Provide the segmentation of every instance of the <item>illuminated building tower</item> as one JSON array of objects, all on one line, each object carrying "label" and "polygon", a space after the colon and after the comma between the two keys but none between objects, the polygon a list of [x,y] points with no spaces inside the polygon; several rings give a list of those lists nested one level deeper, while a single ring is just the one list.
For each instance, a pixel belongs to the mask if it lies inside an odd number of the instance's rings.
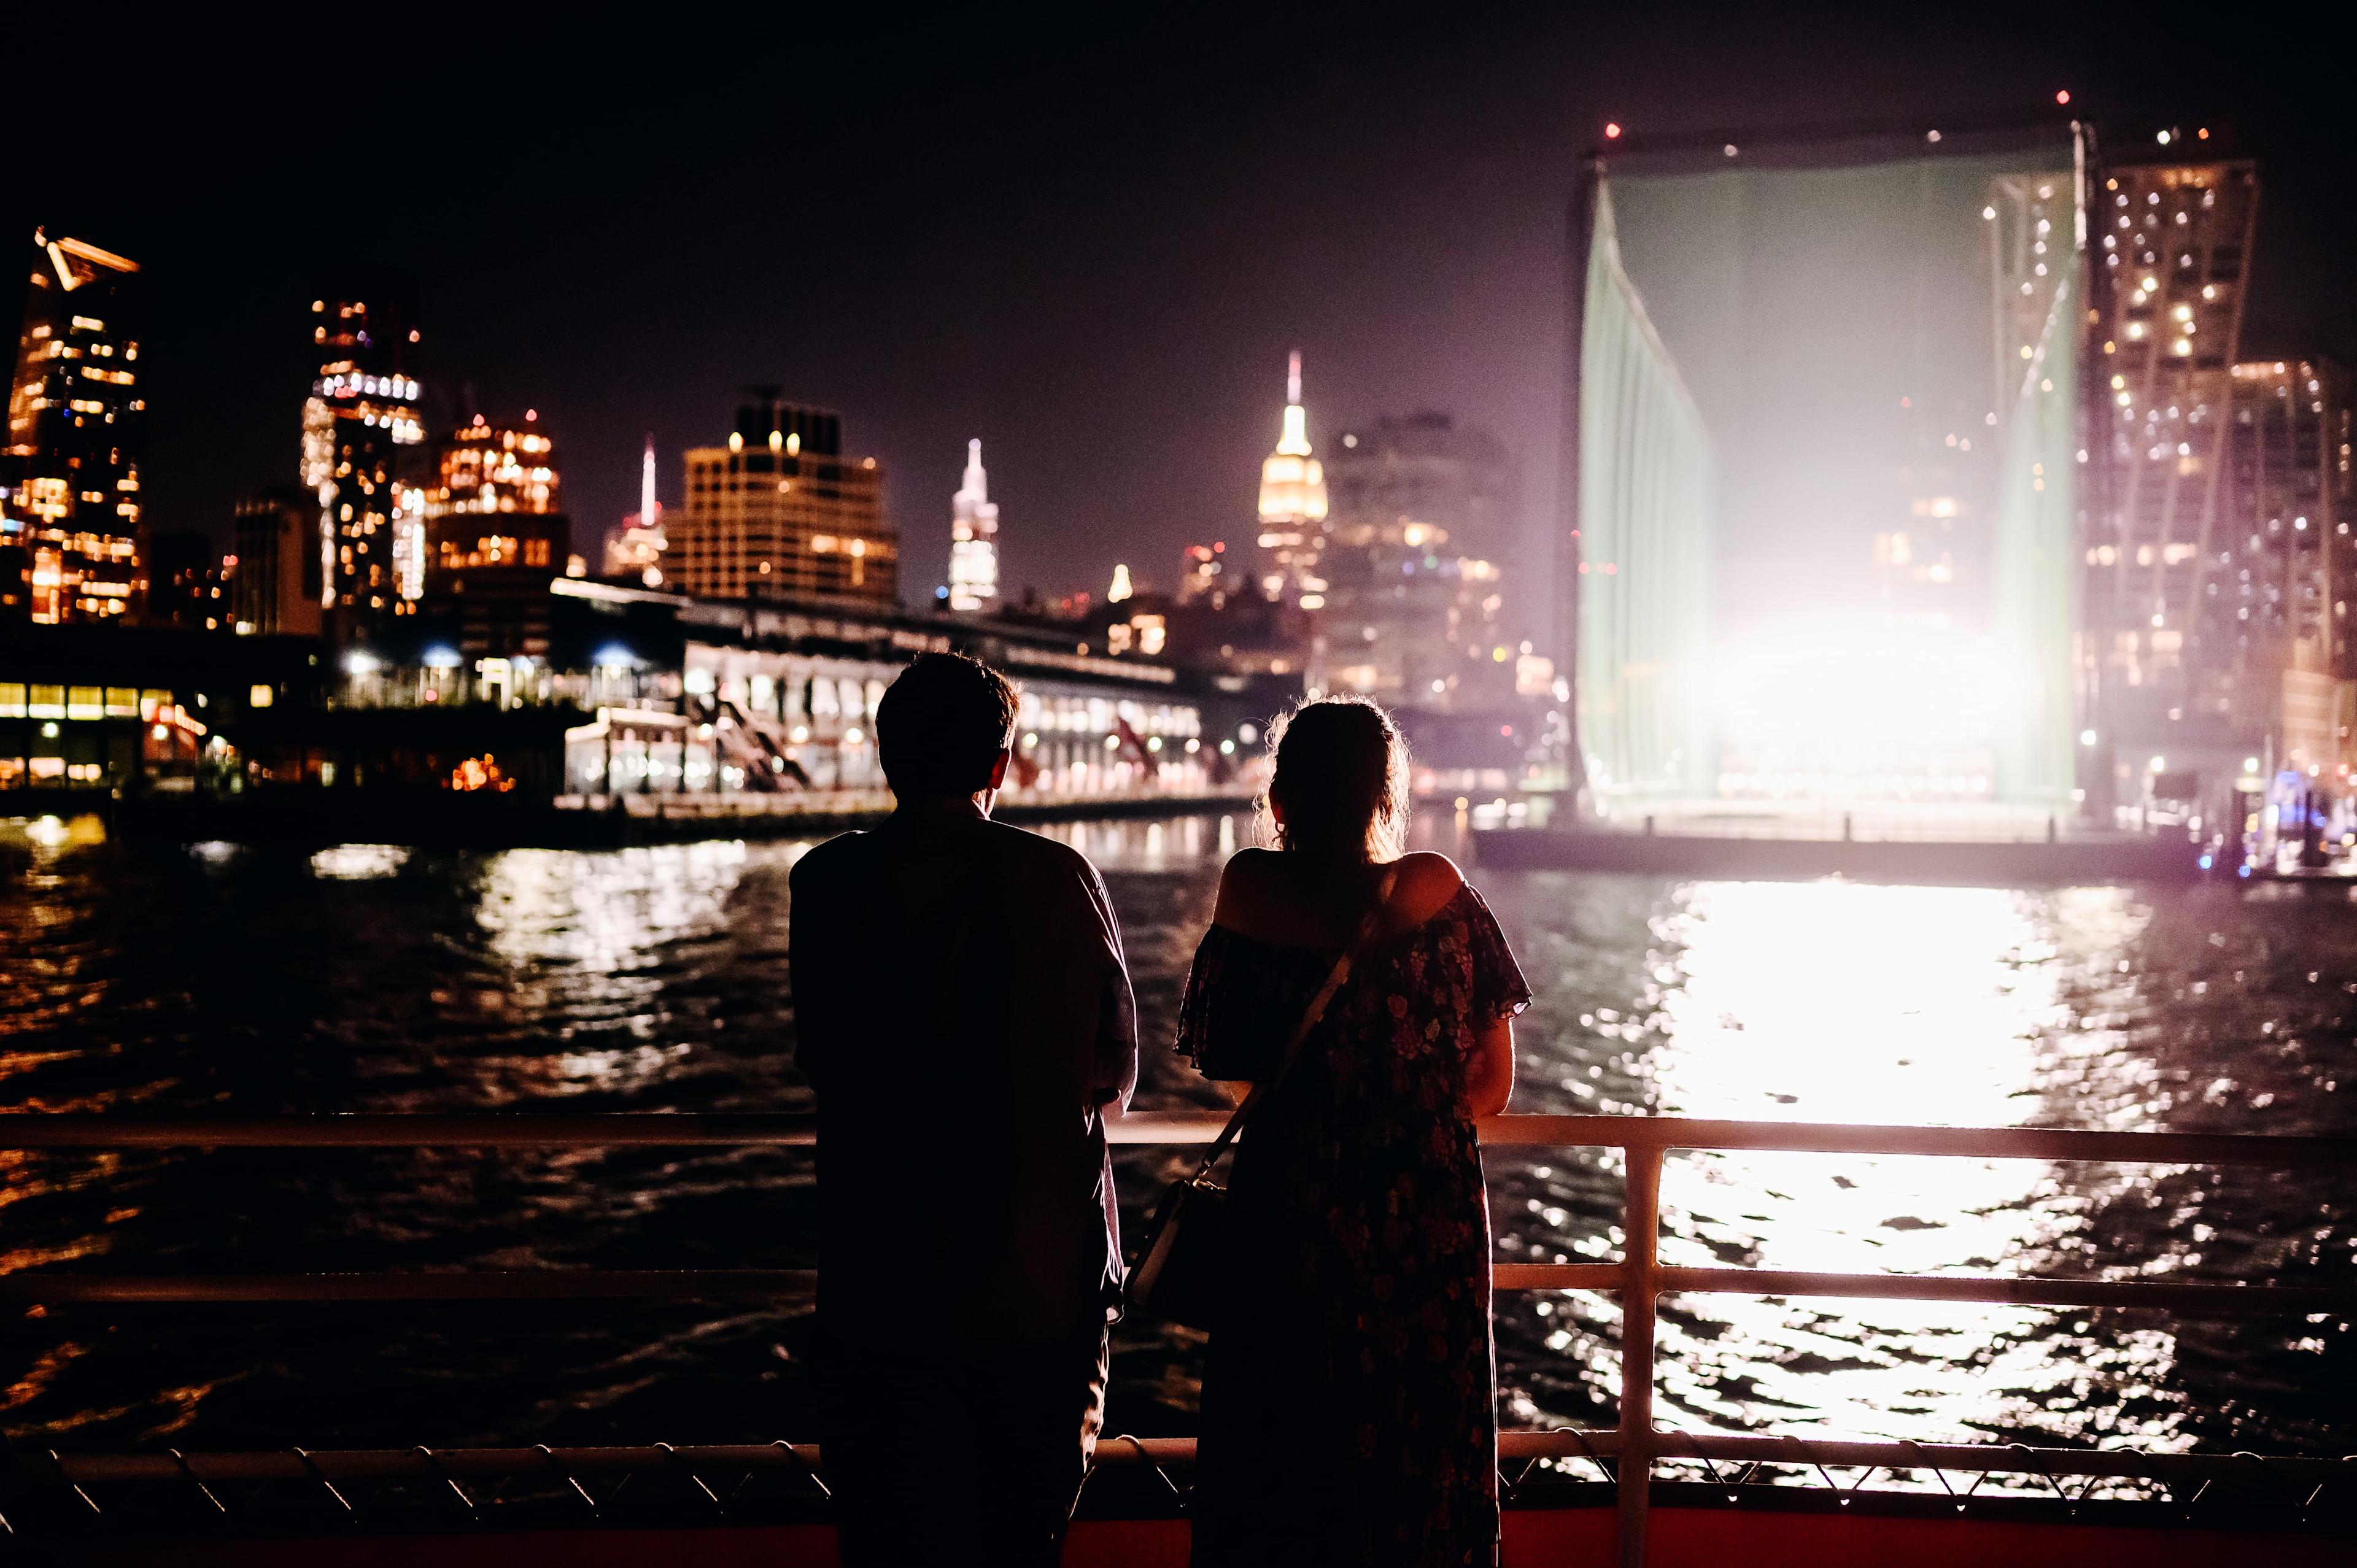
[{"label": "illuminated building tower", "polygon": [[322,558],[318,544],[318,502],[308,490],[288,488],[269,490],[238,503],[234,525],[234,553],[238,564],[230,585],[232,628],[239,634],[318,636],[322,627]]},{"label": "illuminated building tower", "polygon": [[656,495],[656,456],[653,436],[648,436],[642,460],[640,508],[638,512],[625,516],[619,532],[608,538],[605,565],[605,575],[639,582],[649,587],[660,586],[663,580],[660,564],[664,543],[662,510]]},{"label": "illuminated building tower", "polygon": [[85,242],[37,231],[28,293],[9,398],[7,443],[0,473],[0,613],[45,624],[116,618],[133,610],[143,591],[138,457],[145,402],[139,391],[137,264]]},{"label": "illuminated building tower", "polygon": [[987,480],[981,456],[981,441],[969,441],[969,453],[961,488],[953,497],[952,538],[948,586],[948,607],[960,613],[986,613],[996,607],[998,593],[996,539],[998,507],[987,499]]},{"label": "illuminated building tower", "polygon": [[1344,435],[1327,476],[1332,512],[1318,573],[1327,582],[1322,675],[1330,688],[1379,694],[1387,701],[1449,710],[1492,706],[1512,697],[1529,649],[1505,631],[1504,562],[1512,548],[1520,475],[1501,444],[1482,431],[1458,428],[1446,413],[1420,413]]},{"label": "illuminated building tower", "polygon": [[740,412],[726,446],[691,449],[685,456],[686,494],[677,520],[666,524],[662,570],[668,586],[692,596],[731,600],[791,596],[889,609],[897,599],[898,534],[881,514],[882,475],[874,457],[850,459],[842,455],[839,415],[784,403],[765,387]]},{"label": "illuminated building tower", "polygon": [[1301,355],[1297,349],[1290,357],[1286,406],[1279,442],[1265,462],[1258,502],[1259,542],[1266,557],[1262,587],[1272,600],[1297,596],[1301,607],[1314,609],[1322,606],[1324,585],[1317,571],[1329,506],[1324,474],[1308,441],[1302,402]]},{"label": "illuminated building tower", "polygon": [[419,384],[408,371],[418,338],[402,286],[389,279],[371,278],[362,285],[324,291],[313,301],[314,343],[320,365],[304,416],[302,479],[318,497],[324,606],[343,612],[355,625],[409,609],[422,586],[422,497],[402,493],[401,449],[420,444]]},{"label": "illuminated building tower", "polygon": [[537,412],[533,410],[521,426],[492,425],[481,414],[446,439],[439,451],[437,483],[424,510],[428,519],[457,513],[548,513],[556,511],[559,482],[554,441],[537,427]]},{"label": "illuminated building tower", "polygon": [[2241,362],[2231,370],[2233,407],[2220,525],[2204,574],[2207,580],[2189,655],[2193,701],[2202,709],[2233,716],[2235,740],[2256,753],[2271,736],[2276,765],[2331,770],[2349,758],[2339,712],[2341,684],[2355,676],[2348,631],[2352,571],[2351,517],[2357,509],[2357,487],[2352,487],[2351,387],[2346,374],[2328,360],[2291,360]]},{"label": "illuminated building tower", "polygon": [[2163,749],[2172,725],[2220,717],[2221,693],[2204,693],[2190,636],[2211,598],[2225,532],[2223,484],[2238,427],[2230,416],[2258,191],[2257,173],[2248,163],[2209,162],[2116,166],[2090,195],[2088,217],[2095,271],[2090,343],[2106,426],[2088,438],[2091,460],[2104,466],[2087,542],[2087,613],[2110,719],[2140,751]]}]

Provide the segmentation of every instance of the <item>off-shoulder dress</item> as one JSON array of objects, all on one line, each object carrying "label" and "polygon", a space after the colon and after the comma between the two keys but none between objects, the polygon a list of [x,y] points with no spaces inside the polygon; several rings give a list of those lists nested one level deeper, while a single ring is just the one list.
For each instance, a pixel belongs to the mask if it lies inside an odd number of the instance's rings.
[{"label": "off-shoulder dress", "polygon": [[[1489,1214],[1479,1152],[1464,1094],[1469,1060],[1484,1028],[1527,1005],[1531,993],[1485,901],[1468,885],[1421,926],[1372,944],[1239,1145],[1230,1187],[1239,1262],[1208,1344],[1192,1519],[1196,1568],[1260,1563],[1491,1564],[1499,1538]],[[1293,1027],[1335,964],[1337,950],[1272,944],[1213,925],[1199,947],[1183,1000],[1177,1048],[1212,1079],[1257,1079],[1272,1075]]]}]

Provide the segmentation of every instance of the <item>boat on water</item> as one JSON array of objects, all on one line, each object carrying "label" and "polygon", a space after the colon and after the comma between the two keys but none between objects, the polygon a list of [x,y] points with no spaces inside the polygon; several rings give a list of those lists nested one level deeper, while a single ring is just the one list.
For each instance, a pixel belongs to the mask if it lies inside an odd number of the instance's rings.
[{"label": "boat on water", "polygon": [[[1976,1302],[2089,1309],[2159,1309],[2187,1319],[2261,1315],[2357,1318],[2357,1288],[2109,1277],[2099,1263],[2074,1277],[1877,1273],[1663,1265],[1657,1255],[1662,1164],[1669,1150],[1711,1149],[2344,1170],[2357,1165],[2357,1139],[1714,1121],[1667,1117],[1507,1115],[1482,1123],[1485,1144],[1617,1148],[1627,1181],[1620,1261],[1493,1265],[1496,1289],[1603,1292],[1622,1304],[1619,1428],[1508,1431],[1501,1435],[1505,1563],[1653,1564],[2038,1564],[2203,1568],[2265,1556],[2272,1568],[2357,1563],[2357,1457],[1843,1441],[1664,1429],[1653,1418],[1655,1306],[1662,1296],[1695,1294]],[[816,1568],[836,1562],[823,1450],[784,1439],[766,1445],[696,1445],[88,1453],[13,1444],[0,1470],[0,1541],[12,1560],[104,1568],[191,1564],[489,1564],[753,1563]],[[17,1113],[0,1124],[0,1146],[16,1149],[693,1146],[809,1144],[815,1134],[806,1116],[525,1113],[162,1120]],[[0,1276],[0,1299],[11,1304],[595,1300],[780,1295],[810,1287],[802,1271],[555,1271],[164,1276],[28,1270]],[[1111,1437],[1102,1443],[1064,1555],[1065,1563],[1151,1568],[1185,1563],[1191,1439]],[[1214,1135],[1213,1118],[1146,1114],[1115,1124],[1117,1142],[1181,1144]],[[954,1466],[987,1432],[912,1430],[909,1468]]]}]

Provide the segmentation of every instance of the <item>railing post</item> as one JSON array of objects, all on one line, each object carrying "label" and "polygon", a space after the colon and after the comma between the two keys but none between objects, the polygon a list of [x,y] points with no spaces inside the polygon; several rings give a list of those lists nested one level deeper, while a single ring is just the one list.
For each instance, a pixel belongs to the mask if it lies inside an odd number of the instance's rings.
[{"label": "railing post", "polygon": [[1623,1568],[1642,1568],[1647,1559],[1647,1528],[1653,1443],[1652,1401],[1654,1376],[1656,1307],[1659,1271],[1657,1252],[1660,1185],[1665,1150],[1657,1145],[1631,1145],[1624,1149],[1625,1180],[1621,1347],[1622,1364],[1619,1424],[1621,1443],[1618,1485],[1620,1560]]}]

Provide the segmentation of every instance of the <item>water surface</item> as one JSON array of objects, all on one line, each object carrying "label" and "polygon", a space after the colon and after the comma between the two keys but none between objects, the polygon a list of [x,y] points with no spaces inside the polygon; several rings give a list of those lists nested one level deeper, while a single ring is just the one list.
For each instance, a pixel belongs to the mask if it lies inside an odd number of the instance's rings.
[{"label": "water surface", "polygon": [[[786,959],[787,874],[802,846],[716,843],[601,852],[428,853],[357,844],[312,854],[214,844],[163,849],[0,840],[0,1106],[128,1113],[471,1110],[802,1110]],[[1478,874],[1537,993],[1520,1026],[1517,1109],[1846,1121],[2356,1133],[2357,909],[2340,896],[2269,897],[2233,888],[2014,890],[1690,882],[1569,873]],[[765,1440],[809,1434],[808,1319],[798,1303],[62,1308],[16,1318],[0,1415],[8,1433],[63,1447]],[[809,1159],[800,1151],[0,1153],[0,1269],[249,1271],[433,1267],[801,1267],[814,1262]],[[2300,1320],[2185,1325],[2154,1314],[1695,1296],[1665,1304],[1661,1419],[1684,1426],[1818,1434],[2345,1452],[2357,1363],[2340,1324]],[[2348,1184],[2315,1176],[1981,1161],[1706,1154],[1674,1157],[1665,1175],[1664,1261],[1831,1270],[1940,1270],[2357,1284]],[[1166,1050],[1183,974],[1239,824],[1207,819],[1060,829],[1101,862],[1123,918],[1148,1043],[1142,1109],[1215,1103]],[[1501,1373],[1510,1424],[1612,1422],[1618,1318],[1609,1299],[1517,1292],[1499,1296]],[[1488,1159],[1501,1261],[1616,1257],[1620,1176],[1606,1151],[1494,1151]],[[1201,1342],[1192,1332],[1138,1324],[1118,1330],[1114,1430],[1189,1431]],[[942,1171],[940,1208],[906,1217],[907,1289],[925,1292],[930,1239],[958,1217],[958,1150],[911,1149]],[[1131,1222],[1182,1155],[1138,1148],[1118,1157]]]}]

